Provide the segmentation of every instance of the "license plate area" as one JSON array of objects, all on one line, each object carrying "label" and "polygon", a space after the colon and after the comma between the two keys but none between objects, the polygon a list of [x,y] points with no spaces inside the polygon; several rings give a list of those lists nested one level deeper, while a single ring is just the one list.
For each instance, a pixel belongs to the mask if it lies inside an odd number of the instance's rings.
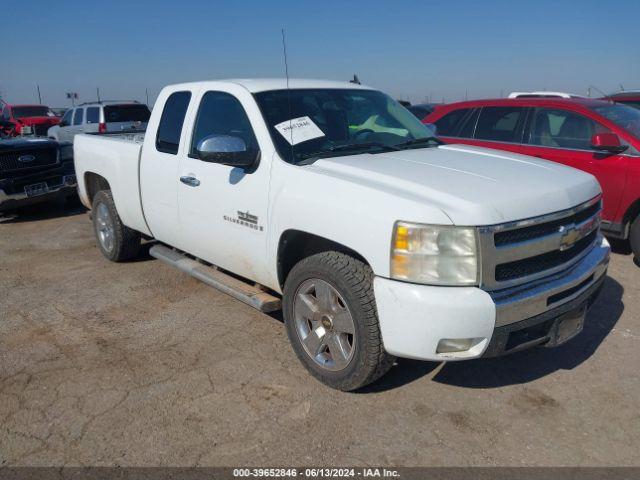
[{"label": "license plate area", "polygon": [[32,197],[45,194],[49,192],[49,188],[46,182],[42,182],[38,183],[25,186],[24,189],[27,197]]},{"label": "license plate area", "polygon": [[546,346],[552,347],[560,345],[566,342],[577,335],[583,330],[587,307],[586,303],[579,307],[558,317],[549,333],[550,339]]}]

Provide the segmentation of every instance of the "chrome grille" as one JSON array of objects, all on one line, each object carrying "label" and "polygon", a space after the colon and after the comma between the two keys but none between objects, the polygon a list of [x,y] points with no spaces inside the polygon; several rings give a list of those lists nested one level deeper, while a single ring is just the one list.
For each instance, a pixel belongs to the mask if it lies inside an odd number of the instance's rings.
[{"label": "chrome grille", "polygon": [[479,228],[482,269],[482,287],[487,290],[497,290],[532,281],[568,268],[589,252],[597,239],[600,222],[601,201],[599,197],[571,209],[544,216],[505,224]]}]

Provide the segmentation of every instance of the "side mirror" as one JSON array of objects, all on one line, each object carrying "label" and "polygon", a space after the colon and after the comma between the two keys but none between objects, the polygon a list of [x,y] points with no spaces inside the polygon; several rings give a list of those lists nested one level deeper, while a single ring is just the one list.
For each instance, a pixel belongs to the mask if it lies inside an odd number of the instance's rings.
[{"label": "side mirror", "polygon": [[437,125],[432,123],[425,123],[424,125],[430,129],[431,129],[433,133],[432,137],[436,137],[438,136],[438,132]]},{"label": "side mirror", "polygon": [[235,167],[249,169],[256,163],[259,151],[247,149],[246,143],[239,137],[215,134],[206,137],[199,142],[196,149],[198,158],[204,162],[218,163]]},{"label": "side mirror", "polygon": [[593,135],[591,141],[591,145],[594,150],[605,152],[614,153],[614,154],[623,152],[629,147],[621,144],[620,139],[615,133],[600,133]]}]

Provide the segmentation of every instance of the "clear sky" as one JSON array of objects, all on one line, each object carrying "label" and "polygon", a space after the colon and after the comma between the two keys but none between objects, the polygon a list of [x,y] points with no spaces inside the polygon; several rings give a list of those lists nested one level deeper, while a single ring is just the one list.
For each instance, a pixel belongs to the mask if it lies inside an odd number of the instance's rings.
[{"label": "clear sky", "polygon": [[3,46],[0,56],[0,93],[9,102],[37,102],[36,85],[40,85],[43,102],[53,107],[68,106],[65,92],[78,91],[81,101],[95,100],[98,85],[103,99],[144,99],[147,87],[152,104],[161,87],[174,82],[220,78],[284,76],[280,28],[286,31],[290,77],[348,79],[356,72],[363,82],[415,103],[430,97],[436,101],[499,96],[513,90],[549,89],[585,94],[591,84],[609,93],[620,88],[640,88],[640,38],[638,34],[640,0],[520,1],[330,1],[189,1],[101,1],[31,0],[5,3],[0,9]]}]

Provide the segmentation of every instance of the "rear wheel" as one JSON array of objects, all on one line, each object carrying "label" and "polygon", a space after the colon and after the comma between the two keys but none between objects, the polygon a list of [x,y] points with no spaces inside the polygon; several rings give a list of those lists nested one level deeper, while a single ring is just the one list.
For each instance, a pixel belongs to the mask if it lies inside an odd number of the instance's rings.
[{"label": "rear wheel", "polygon": [[638,215],[632,223],[630,229],[629,235],[630,245],[637,264],[640,263],[640,215]]},{"label": "rear wheel", "polygon": [[105,257],[110,260],[116,262],[124,261],[136,257],[140,249],[141,241],[140,233],[123,225],[118,214],[110,191],[108,190],[98,191],[93,200],[92,211],[92,217],[94,226],[94,230],[99,248]]},{"label": "rear wheel", "polygon": [[323,252],[304,259],[294,266],[286,280],[283,299],[283,311],[288,335],[296,355],[311,374],[322,382],[333,388],[346,391],[355,390],[375,381],[391,368],[395,358],[385,352],[380,333],[372,285],[373,275],[369,266],[347,255],[337,252]]}]

